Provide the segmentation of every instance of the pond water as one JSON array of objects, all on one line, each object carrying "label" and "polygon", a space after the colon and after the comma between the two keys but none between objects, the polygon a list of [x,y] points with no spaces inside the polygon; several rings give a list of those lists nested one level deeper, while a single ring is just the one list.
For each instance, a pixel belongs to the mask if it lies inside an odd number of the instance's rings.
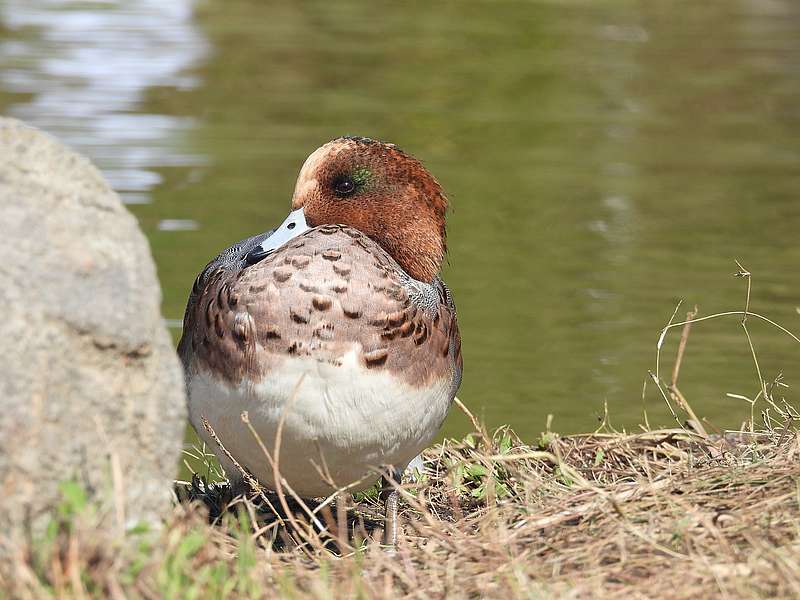
[{"label": "pond water", "polygon": [[[146,0],[7,0],[0,4],[0,111],[41,126],[94,159],[139,219],[152,244],[163,287],[165,315],[177,339],[186,296],[197,272],[211,256],[233,241],[268,229],[286,215],[296,174],[306,155],[328,139],[349,133],[391,140],[426,162],[451,198],[448,261],[443,274],[455,293],[463,337],[465,376],[459,398],[492,426],[509,423],[526,438],[538,436],[551,413],[555,430],[566,432],[594,429],[607,406],[614,427],[636,427],[646,412],[651,425],[674,423],[654,384],[642,388],[656,362],[656,341],[680,298],[679,319],[697,303],[701,315],[744,308],[746,281],[733,276],[736,258],[753,273],[752,308],[794,331],[800,330],[800,4],[794,0],[724,0],[647,3],[625,1],[547,2],[494,1],[403,3]],[[727,393],[753,397],[760,388],[750,351],[737,316],[697,324],[690,335],[679,382],[696,413],[718,427],[735,427],[751,413],[748,403]],[[797,399],[799,345],[769,326],[751,319],[750,327],[764,379],[785,378],[778,395]],[[668,378],[680,333],[674,332],[664,344],[660,374]],[[444,433],[457,436],[469,427],[463,414],[452,414]]]}]

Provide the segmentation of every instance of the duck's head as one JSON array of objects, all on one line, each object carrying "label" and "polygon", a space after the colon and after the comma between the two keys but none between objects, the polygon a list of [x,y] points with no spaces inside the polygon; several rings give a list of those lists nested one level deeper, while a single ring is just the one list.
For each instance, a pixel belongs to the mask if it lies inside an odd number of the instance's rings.
[{"label": "duck's head", "polygon": [[343,224],[357,229],[371,238],[390,254],[409,275],[418,280],[430,282],[439,272],[446,248],[445,215],[448,202],[439,184],[420,162],[391,144],[360,137],[342,137],[325,144],[310,155],[300,170],[292,200],[292,211],[271,237],[261,244],[263,251],[271,251],[310,228],[326,224]]}]

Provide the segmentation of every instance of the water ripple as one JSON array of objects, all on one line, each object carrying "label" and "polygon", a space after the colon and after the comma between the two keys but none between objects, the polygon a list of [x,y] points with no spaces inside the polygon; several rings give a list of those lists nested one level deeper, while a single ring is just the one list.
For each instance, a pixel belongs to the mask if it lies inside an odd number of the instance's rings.
[{"label": "water ripple", "polygon": [[46,130],[93,159],[127,203],[149,202],[149,192],[162,181],[155,169],[159,167],[205,164],[205,157],[186,151],[185,135],[196,125],[192,119],[163,114],[144,114],[142,107],[148,89],[153,87],[192,88],[199,82],[190,72],[208,55],[209,44],[192,22],[193,4],[192,0],[131,0],[80,2],[72,0],[10,0],[0,5],[0,18],[8,32],[6,39],[0,41],[0,87],[10,92],[25,95],[26,99],[11,106],[7,113]]}]

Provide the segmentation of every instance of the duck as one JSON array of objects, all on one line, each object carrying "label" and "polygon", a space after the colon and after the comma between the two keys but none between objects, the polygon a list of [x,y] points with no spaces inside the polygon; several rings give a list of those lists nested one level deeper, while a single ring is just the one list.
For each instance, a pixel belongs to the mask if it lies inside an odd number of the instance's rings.
[{"label": "duck", "polygon": [[266,488],[276,489],[275,472],[263,449],[272,450],[280,428],[280,478],[302,499],[369,489],[383,473],[384,543],[394,545],[397,534],[397,486],[410,462],[435,440],[459,388],[464,370],[454,297],[439,275],[446,253],[446,216],[448,201],[441,186],[422,163],[393,144],[360,136],[344,136],[326,143],[309,155],[299,171],[288,216],[278,227],[233,244],[208,263],[194,281],[187,303],[178,350],[184,368],[190,420],[201,439],[213,448],[234,489],[243,483],[237,464]]}]

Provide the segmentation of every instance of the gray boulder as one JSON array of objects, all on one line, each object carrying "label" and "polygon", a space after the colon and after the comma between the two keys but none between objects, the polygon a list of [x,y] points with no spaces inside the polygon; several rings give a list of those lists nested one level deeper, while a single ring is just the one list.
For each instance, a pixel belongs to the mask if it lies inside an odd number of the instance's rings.
[{"label": "gray boulder", "polygon": [[37,523],[60,499],[59,483],[68,480],[79,481],[104,508],[110,523],[119,525],[158,520],[170,506],[171,482],[177,471],[186,419],[183,377],[172,343],[160,316],[160,290],[149,246],[132,215],[123,206],[97,169],[87,160],[49,136],[18,121],[0,117],[0,391],[0,533],[10,524]]}]

